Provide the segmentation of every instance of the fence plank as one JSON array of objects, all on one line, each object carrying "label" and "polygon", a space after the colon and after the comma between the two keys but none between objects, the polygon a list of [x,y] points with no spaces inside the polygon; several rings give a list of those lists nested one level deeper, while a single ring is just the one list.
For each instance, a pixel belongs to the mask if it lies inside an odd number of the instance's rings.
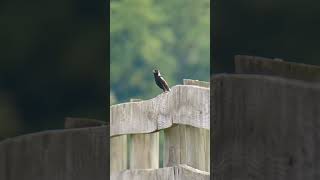
[{"label": "fence plank", "polygon": [[159,168],[159,132],[154,132],[156,133],[142,134],[137,134],[131,135],[130,154],[130,169],[144,169]]},{"label": "fence plank", "polygon": [[[106,148],[107,150],[106,141],[107,137],[106,135],[105,129],[95,129],[93,132],[90,128],[88,131],[79,130],[70,132],[70,135],[66,139],[66,167],[69,172],[66,179],[87,180],[89,176],[91,180],[92,179],[102,179],[101,172],[105,175],[107,174],[107,167],[100,163],[102,157],[102,160],[107,161],[107,153]],[[88,163],[90,163],[90,170],[87,170],[88,166]]]},{"label": "fence plank", "polygon": [[114,105],[110,109],[110,135],[112,136],[122,134],[128,134],[147,133],[170,127],[173,123],[180,124],[188,124],[197,127],[209,129],[210,127],[210,92],[209,88],[206,88],[194,86],[177,85],[172,88],[171,92],[163,93],[152,99],[138,102],[132,102]]},{"label": "fence plank", "polygon": [[213,173],[214,179],[222,179],[227,180],[236,179],[241,180],[254,179],[258,180],[266,179],[297,180],[307,180],[320,179],[320,157],[319,153],[320,147],[320,138],[319,134],[320,120],[320,86],[316,84],[308,83],[300,81],[268,76],[254,75],[218,75],[214,77],[214,105],[215,123],[213,127],[214,135],[211,141],[213,141]]},{"label": "fence plank", "polygon": [[210,174],[206,172],[201,171],[185,165],[180,165],[178,166],[170,167],[155,169],[148,169],[130,170],[126,170],[116,175],[111,176],[111,180],[209,180],[210,178]]},{"label": "fence plank", "polygon": [[176,125],[172,127],[164,130],[165,137],[164,154],[164,167],[179,165],[180,164],[186,164],[194,168],[208,172],[210,169],[210,131],[206,129],[202,129],[193,127],[186,125]]},{"label": "fence plank", "polygon": [[107,177],[107,163],[108,165],[107,146],[108,140],[106,127],[97,127],[93,128],[88,128],[64,130],[54,130],[20,136],[0,142],[0,157],[5,155],[4,162],[0,158],[0,171],[4,171],[6,173],[0,175],[1,179],[10,180],[44,180],[72,180],[76,179],[78,180],[91,179],[102,180]]},{"label": "fence plank", "polygon": [[[44,170],[44,174],[45,174],[53,180],[59,180],[57,179],[67,180],[69,177],[71,173],[72,169],[70,167],[72,166],[67,164],[67,138],[64,134],[60,133],[53,133],[53,134],[46,136],[43,137],[43,145],[45,153],[46,154],[43,160],[45,164],[49,164],[52,166],[49,168],[45,168]],[[55,146],[56,144],[60,144],[59,146]],[[63,148],[60,147],[63,146]]]},{"label": "fence plank", "polygon": [[127,135],[119,135],[121,136],[117,136],[111,137],[110,146],[110,173],[112,174],[128,168],[127,161],[128,163],[127,151],[128,147],[127,146]]},{"label": "fence plank", "polygon": [[7,152],[7,148],[8,144],[7,146],[8,141],[7,140],[3,140],[6,142],[2,142],[2,145],[0,145],[0,179],[1,179],[5,180],[7,176],[7,172],[6,172],[8,168],[6,165]]},{"label": "fence plank", "polygon": [[273,59],[261,57],[253,56],[239,55],[235,55],[235,69],[236,73],[243,74],[258,74],[271,75],[283,77],[293,79],[308,81],[315,82],[320,82],[320,66],[299,63],[289,62],[277,59]]}]

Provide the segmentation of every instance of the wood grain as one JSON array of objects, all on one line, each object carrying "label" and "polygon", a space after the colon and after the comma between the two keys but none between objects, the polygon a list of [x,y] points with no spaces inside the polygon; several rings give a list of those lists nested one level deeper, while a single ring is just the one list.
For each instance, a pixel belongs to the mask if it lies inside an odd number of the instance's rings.
[{"label": "wood grain", "polygon": [[274,59],[254,56],[240,55],[235,55],[235,72],[238,74],[252,74],[269,75],[283,77],[291,79],[302,80],[315,83],[320,83],[320,66],[291,62],[275,58]]},{"label": "wood grain", "polygon": [[176,125],[172,127],[164,130],[165,139],[164,150],[164,167],[175,166],[181,164],[185,164],[192,167],[200,170],[209,172],[210,168],[210,131],[206,129],[201,129],[186,125]]},{"label": "wood grain", "polygon": [[128,159],[127,155],[128,147],[127,141],[128,135],[118,135],[120,136],[115,136],[110,138],[110,173],[112,174],[128,168]]},{"label": "wood grain", "polygon": [[155,169],[143,169],[127,170],[123,171],[116,175],[114,175],[109,179],[114,180],[166,180],[209,180],[210,178],[210,174],[206,172],[195,169],[186,165],[180,165],[178,166],[170,167]]},{"label": "wood grain", "polygon": [[320,156],[318,155],[320,140],[319,136],[320,118],[320,86],[316,84],[295,80],[278,77],[255,75],[218,75],[214,77],[214,94],[213,99],[215,119],[212,125],[214,134],[211,138],[213,145],[213,165],[211,170],[214,179],[225,180],[231,180],[235,179],[242,180],[253,179],[258,180],[262,179],[283,180],[314,180],[320,178]]},{"label": "wood grain", "polygon": [[171,91],[167,93],[163,93],[152,99],[136,102],[130,102],[111,106],[110,111],[110,135],[113,136],[123,134],[128,134],[149,133],[170,127],[174,124],[185,124],[201,128],[210,129],[210,92],[209,88],[194,86],[178,85],[173,87]]},{"label": "wood grain", "polygon": [[96,127],[94,128],[88,128],[64,130],[53,130],[37,133],[25,135],[13,138],[0,142],[0,179],[7,180],[44,180],[85,180],[89,179],[104,180],[107,176],[108,162],[109,160],[107,154],[109,152],[108,148],[109,138],[107,138],[107,127]]},{"label": "wood grain", "polygon": [[137,134],[131,135],[130,154],[130,169],[154,169],[159,168],[159,132],[153,132],[155,133],[141,134]]}]

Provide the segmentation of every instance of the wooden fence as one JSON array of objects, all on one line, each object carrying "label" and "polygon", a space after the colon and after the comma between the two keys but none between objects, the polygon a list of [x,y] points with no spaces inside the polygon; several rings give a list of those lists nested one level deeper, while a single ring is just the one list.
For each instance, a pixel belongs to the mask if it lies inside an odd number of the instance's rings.
[{"label": "wooden fence", "polygon": [[[167,179],[178,180],[182,179],[191,180],[209,179],[210,162],[210,92],[208,83],[191,80],[185,80],[183,85],[173,86],[171,92],[163,93],[152,99],[148,100],[130,102],[111,106],[110,111],[110,134],[111,138],[110,143],[110,164],[111,180],[117,180],[137,179],[142,180],[146,179],[150,180]],[[159,143],[159,131],[163,130],[164,136],[164,147],[160,150]],[[159,167],[161,152],[163,156],[163,167]],[[131,141],[127,141],[130,137]]]},{"label": "wooden fence", "polygon": [[298,180],[313,180],[320,179],[320,135],[319,131],[320,123],[320,67],[250,56],[236,56],[236,74],[230,75],[226,74],[214,76],[211,82],[213,87],[212,102],[213,106],[211,114],[213,118],[212,127],[214,134],[211,138],[211,146],[213,153],[211,168],[214,180],[245,180],[250,179],[261,180],[265,179]]},{"label": "wooden fence", "polygon": [[109,147],[108,128],[104,126],[102,127],[97,127],[62,130],[53,130],[30,134],[5,140],[0,142],[0,180],[92,180],[103,180],[107,179],[109,159],[108,160]]},{"label": "wooden fence", "polygon": [[[320,67],[249,56],[237,56],[235,61],[236,65],[236,74],[225,74],[212,76],[211,85],[211,95],[208,83],[191,80],[185,80],[183,85],[174,86],[171,92],[161,94],[151,100],[137,101],[110,106],[110,133],[108,126],[46,131],[8,139],[0,142],[0,180],[102,180],[107,179],[108,170],[111,170],[111,180],[167,180],[208,180],[210,176],[216,180],[278,179],[285,180],[313,180],[320,179],[320,132]],[[99,121],[92,122],[83,121],[75,127],[101,124]],[[160,146],[160,130],[164,140],[164,146]],[[70,121],[65,127],[74,127],[74,122]],[[210,163],[210,148],[214,154]],[[163,157],[163,163],[160,167],[160,157]],[[110,168],[108,156],[110,152]],[[111,148],[109,153],[109,139]]]}]

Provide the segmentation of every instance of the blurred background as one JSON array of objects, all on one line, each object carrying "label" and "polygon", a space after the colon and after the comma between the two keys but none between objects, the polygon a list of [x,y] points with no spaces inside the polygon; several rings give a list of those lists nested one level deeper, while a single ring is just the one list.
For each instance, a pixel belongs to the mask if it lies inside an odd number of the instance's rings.
[{"label": "blurred background", "polygon": [[303,1],[291,0],[284,0],[280,1],[274,0],[246,0],[242,1],[236,0],[215,0],[212,11],[213,19],[212,29],[213,39],[213,59],[211,65],[212,73],[230,72],[234,72],[233,60],[235,54],[242,54],[260,56],[271,58],[279,58],[290,61],[311,64],[320,65],[320,37],[319,33],[320,29],[320,13],[319,9],[320,1],[310,0]]},{"label": "blurred background", "polygon": [[110,0],[110,50],[111,56],[110,63],[110,104],[114,104],[128,101],[132,98],[149,99],[161,93],[161,89],[157,87],[154,81],[152,70],[156,68],[160,69],[161,73],[171,87],[177,84],[182,84],[182,80],[185,78],[208,81],[210,73],[210,0],[160,0]]},{"label": "blurred background", "polygon": [[63,127],[64,118],[68,116],[75,117],[94,118],[106,121],[107,96],[109,93],[107,89],[107,65],[108,60],[107,51],[107,45],[106,6],[105,2],[78,0],[67,0],[43,1],[37,0],[25,1],[19,0],[5,0],[0,2],[0,47],[1,51],[0,56],[0,140],[5,138],[27,133],[49,129],[57,129]]}]

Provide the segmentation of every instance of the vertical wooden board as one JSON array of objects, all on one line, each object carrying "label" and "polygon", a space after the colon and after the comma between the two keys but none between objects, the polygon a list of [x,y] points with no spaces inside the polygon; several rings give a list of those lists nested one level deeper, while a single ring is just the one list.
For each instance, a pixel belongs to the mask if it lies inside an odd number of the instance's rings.
[{"label": "vertical wooden board", "polygon": [[320,91],[316,86],[298,81],[280,79],[280,78],[257,76],[231,76],[218,79],[215,96],[214,100],[216,105],[215,109],[217,113],[214,126],[214,173],[215,179],[246,179],[301,180],[318,179],[319,175],[318,151],[319,135],[317,128],[319,127],[320,111],[319,107]]},{"label": "vertical wooden board", "polygon": [[181,164],[186,164],[192,167],[200,170],[209,172],[210,166],[210,131],[205,129],[197,128],[186,125],[176,125],[176,126],[169,128],[165,130],[165,139],[164,162],[164,166],[168,167],[169,166],[173,166]]},{"label": "vertical wooden board", "polygon": [[103,180],[107,177],[106,166],[106,160],[107,162],[106,153],[106,148],[105,144],[106,134],[105,128],[93,128],[89,128],[87,129],[75,130],[67,134],[67,140],[66,152],[67,158],[67,173],[68,179],[84,180],[91,179],[99,180]]},{"label": "vertical wooden board", "polygon": [[88,143],[89,142],[89,138],[86,131],[76,131],[69,133],[67,137],[66,150],[66,154],[68,158],[66,159],[67,171],[67,179],[74,179],[83,180],[89,177],[90,177],[90,170],[92,167],[89,169],[84,169],[86,168],[86,164],[90,162],[90,157],[93,152]]},{"label": "vertical wooden board", "polygon": [[123,170],[127,169],[127,135],[119,135],[121,136],[117,136],[111,137],[110,144],[110,175],[111,175],[120,171]]},{"label": "vertical wooden board", "polygon": [[204,161],[204,163],[203,164],[200,160],[200,165],[201,163],[203,167],[200,168],[200,170],[202,170],[206,172],[210,172],[210,130],[200,128],[200,138],[203,150],[203,155],[202,157]]},{"label": "vertical wooden board", "polygon": [[164,166],[163,164],[164,160],[164,133],[162,129],[160,132],[159,130],[159,168],[165,167]]},{"label": "vertical wooden board", "polygon": [[10,140],[6,140],[1,142],[0,143],[0,178],[1,180],[4,179],[2,180],[8,179],[7,176],[7,171],[6,173],[7,167],[6,163],[7,153],[7,147],[10,142],[8,141]]},{"label": "vertical wooden board", "polygon": [[[18,142],[20,142],[20,138],[19,140],[14,139],[16,140],[12,140],[12,144],[11,142],[9,147],[8,145],[8,155],[7,164],[9,168],[8,169],[7,174],[7,178],[10,180],[14,180],[20,178],[22,178],[22,180],[25,175],[24,165],[23,162],[26,162],[26,158],[25,160],[23,153],[22,154],[21,149],[25,149],[25,147],[21,146],[23,144]],[[28,168],[27,166],[26,168]]]},{"label": "vertical wooden board", "polygon": [[4,143],[0,143],[0,180],[44,180],[71,180],[75,179],[79,180],[90,179],[101,180],[107,178],[106,166],[107,168],[107,155],[106,132],[105,128],[100,127],[98,128],[79,129],[75,130],[51,131],[40,133],[36,133],[19,137],[13,138]]},{"label": "vertical wooden board", "polygon": [[90,131],[90,142],[92,143],[88,144],[92,147],[92,153],[93,151],[91,162],[92,167],[93,166],[91,174],[92,179],[99,180],[104,180],[108,177],[109,173],[108,174],[109,170],[106,170],[110,167],[108,166],[109,162],[109,157],[108,159],[109,153],[109,147],[108,145],[109,141],[109,137],[106,135],[110,135],[107,132],[106,128],[97,128],[97,129]]},{"label": "vertical wooden board", "polygon": [[24,144],[25,148],[26,149],[22,149],[22,153],[24,157],[26,160],[22,162],[16,162],[19,163],[24,164],[25,168],[27,168],[27,170],[23,170],[26,172],[23,178],[24,179],[32,179],[37,180],[44,179],[44,173],[43,152],[42,144],[43,140],[43,136],[39,135],[35,135],[31,136],[25,136],[22,140]]},{"label": "vertical wooden board", "polygon": [[130,153],[130,169],[142,169],[159,168],[159,132],[153,132],[155,133],[143,134],[135,134],[131,136]]},{"label": "vertical wooden board", "polygon": [[41,151],[42,153],[41,144],[41,137],[37,136],[27,136],[23,137],[20,137],[13,140],[7,148],[8,152],[7,156],[7,180],[13,180],[17,179],[26,180],[31,179],[38,180],[43,179],[43,169],[42,156]]},{"label": "vertical wooden board", "polygon": [[51,180],[67,180],[68,176],[67,178],[66,172],[67,174],[66,159],[68,158],[66,154],[66,148],[67,138],[65,134],[63,133],[54,133],[54,132],[43,136],[42,146],[43,148],[43,152],[44,172],[45,176],[44,177]]},{"label": "vertical wooden board", "polygon": [[163,158],[164,156],[163,163],[163,167],[169,167],[174,166],[181,163],[180,154],[181,154],[180,135],[180,130],[181,126],[177,125],[175,125],[169,128],[165,129],[164,130],[164,152]]},{"label": "vertical wooden board", "polygon": [[109,127],[107,125],[106,127],[97,129],[97,130],[91,132],[92,143],[93,142],[92,146],[94,149],[94,156],[96,161],[94,171],[94,179],[101,179],[105,180],[108,175],[110,174],[109,170],[109,165],[110,161],[109,157],[110,149],[109,143],[110,143],[109,131]]},{"label": "vertical wooden board", "polygon": [[106,137],[105,144],[104,144],[106,149],[107,155],[106,153],[107,158],[106,165],[107,166],[106,169],[107,174],[110,178],[110,161],[111,163],[110,154],[110,127],[111,126],[107,125],[106,130],[105,139]]},{"label": "vertical wooden board", "polygon": [[185,150],[185,153],[182,153],[182,164],[186,164],[192,167],[200,170],[209,172],[209,168],[208,164],[210,163],[210,131],[205,129],[192,127],[190,126],[184,126],[184,128],[182,128],[181,136],[183,136],[184,141],[182,149]]}]

